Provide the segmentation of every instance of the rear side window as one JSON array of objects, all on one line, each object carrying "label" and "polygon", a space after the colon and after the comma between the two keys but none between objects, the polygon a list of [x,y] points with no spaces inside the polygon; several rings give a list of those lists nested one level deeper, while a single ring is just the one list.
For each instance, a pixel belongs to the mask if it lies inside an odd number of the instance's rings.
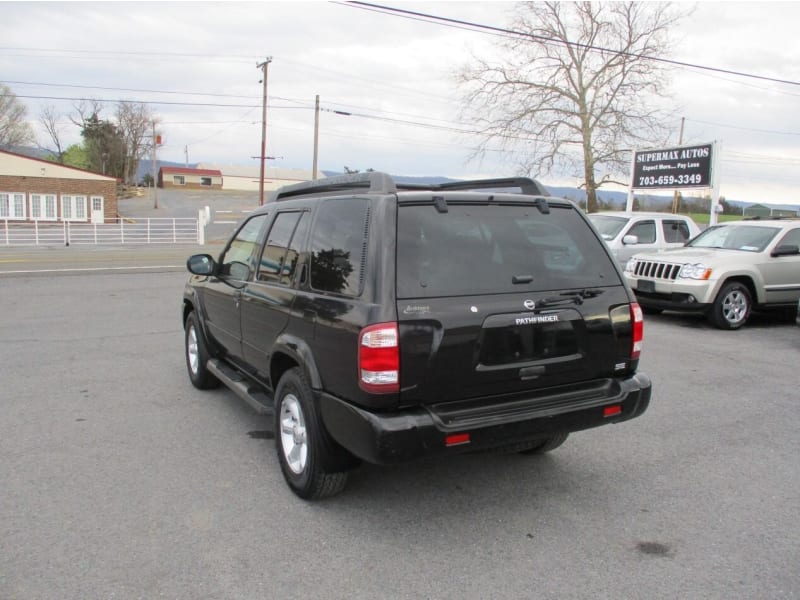
[{"label": "rear side window", "polygon": [[360,295],[363,281],[364,261],[366,256],[367,228],[369,209],[367,200],[355,198],[335,198],[321,202],[319,207],[311,238],[310,286],[316,290],[354,296]]},{"label": "rear side window", "polygon": [[664,239],[668,243],[684,243],[689,239],[690,235],[689,228],[685,221],[679,220],[663,220],[662,223]]},{"label": "rear side window", "polygon": [[287,250],[299,220],[303,213],[299,212],[278,213],[268,234],[265,246],[262,252],[257,279],[261,281],[279,281],[282,276],[289,279],[294,263],[286,260]]},{"label": "rear side window", "polygon": [[549,214],[542,214],[535,206],[515,205],[461,205],[450,203],[446,213],[439,212],[432,205],[400,206],[398,213],[397,292],[399,298],[431,297],[567,289],[621,284],[619,277],[603,245],[580,215],[573,208],[552,206]]}]

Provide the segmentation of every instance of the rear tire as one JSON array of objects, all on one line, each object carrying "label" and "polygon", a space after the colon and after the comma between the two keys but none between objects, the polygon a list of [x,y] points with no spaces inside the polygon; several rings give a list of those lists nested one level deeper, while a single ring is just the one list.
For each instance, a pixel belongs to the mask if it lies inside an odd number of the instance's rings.
[{"label": "rear tire", "polygon": [[212,389],[220,386],[220,381],[208,370],[207,365],[210,356],[206,347],[203,335],[198,326],[196,314],[193,310],[187,317],[185,325],[185,355],[189,377],[193,385],[199,389]]},{"label": "rear tire", "polygon": [[276,391],[275,430],[276,449],[282,472],[287,483],[292,491],[301,498],[311,500],[319,499],[335,495],[344,489],[348,475],[347,471],[329,472],[323,465],[332,462],[332,456],[328,449],[320,416],[314,402],[313,395],[302,371],[296,367],[284,373],[279,382]]},{"label": "rear tire", "polygon": [[737,329],[743,326],[749,318],[752,307],[752,301],[750,292],[746,285],[738,282],[732,282],[723,286],[716,298],[709,313],[708,317],[711,324],[720,329],[731,330]]}]

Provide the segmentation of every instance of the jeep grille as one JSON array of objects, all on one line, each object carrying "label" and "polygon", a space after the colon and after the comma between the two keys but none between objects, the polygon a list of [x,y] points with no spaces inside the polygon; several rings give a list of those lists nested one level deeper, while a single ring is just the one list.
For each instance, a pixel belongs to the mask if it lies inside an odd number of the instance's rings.
[{"label": "jeep grille", "polygon": [[655,261],[637,260],[634,267],[634,273],[636,276],[657,279],[674,280],[677,278],[682,265],[659,262]]}]

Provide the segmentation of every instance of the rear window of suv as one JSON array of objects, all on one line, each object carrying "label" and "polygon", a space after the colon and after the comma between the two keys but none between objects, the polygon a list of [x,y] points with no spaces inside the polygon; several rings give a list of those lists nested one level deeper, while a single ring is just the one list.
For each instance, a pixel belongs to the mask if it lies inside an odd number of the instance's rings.
[{"label": "rear window of suv", "polygon": [[551,205],[549,214],[542,214],[535,205],[485,204],[449,204],[446,212],[440,212],[432,205],[400,205],[398,212],[397,285],[397,298],[435,297],[581,288],[622,284],[612,262],[601,243],[581,216],[572,208]]}]

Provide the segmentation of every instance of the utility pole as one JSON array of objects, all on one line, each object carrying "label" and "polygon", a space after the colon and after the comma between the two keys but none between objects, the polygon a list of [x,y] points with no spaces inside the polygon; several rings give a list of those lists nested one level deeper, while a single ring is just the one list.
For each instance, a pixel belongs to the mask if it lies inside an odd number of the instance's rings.
[{"label": "utility pole", "polygon": [[[679,191],[676,189],[673,196],[672,210],[672,214],[677,214],[679,207]],[[684,129],[685,117],[682,117],[679,135],[679,147],[683,142],[683,137]]]},{"label": "utility pole", "polygon": [[272,60],[272,57],[266,57],[265,61],[256,66],[262,70],[263,95],[262,104],[262,136],[261,141],[260,164],[259,197],[259,204],[264,205],[264,190],[265,168],[266,140],[267,97],[267,88],[268,66]]},{"label": "utility pole", "polygon": [[316,95],[315,108],[315,121],[314,134],[313,155],[312,178],[315,181],[318,177],[317,173],[318,167],[318,148],[319,126],[320,99],[319,95]]},{"label": "utility pole", "polygon": [[157,181],[156,162],[156,157],[157,139],[155,129],[155,119],[152,123],[152,160],[153,182],[154,204],[154,209],[158,209]]}]

